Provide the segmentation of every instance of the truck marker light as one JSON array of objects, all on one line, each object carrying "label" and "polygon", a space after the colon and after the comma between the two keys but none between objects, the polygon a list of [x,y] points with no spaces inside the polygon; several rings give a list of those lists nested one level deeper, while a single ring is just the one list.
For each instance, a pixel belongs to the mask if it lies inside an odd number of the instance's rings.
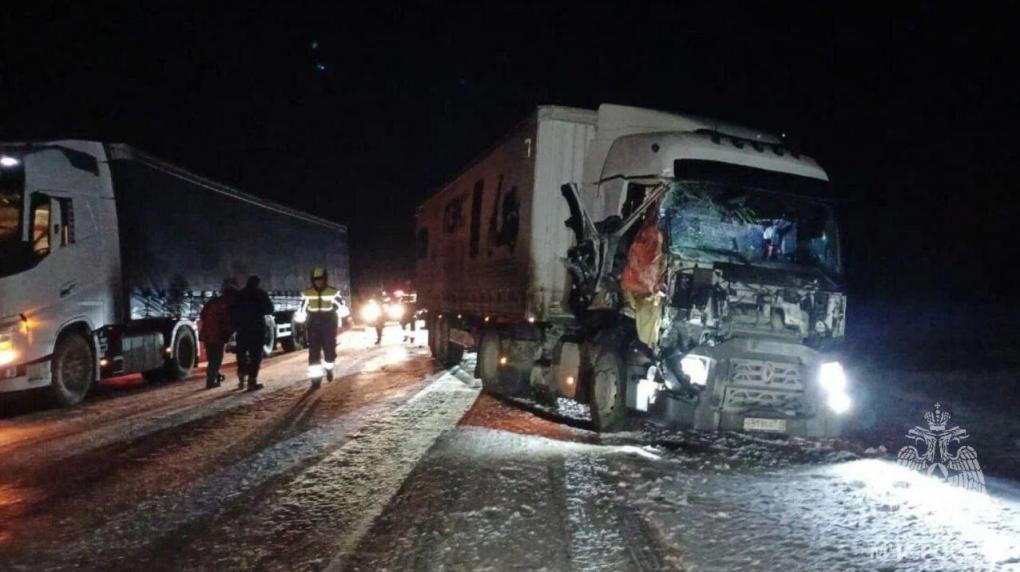
[{"label": "truck marker light", "polygon": [[172,354],[172,350],[170,347],[166,347],[164,351],[167,356],[169,356]]},{"label": "truck marker light", "polygon": [[568,386],[572,386],[574,384],[575,380],[576,379],[572,376],[567,376],[565,380],[565,381]]},{"label": "truck marker light", "polygon": [[5,167],[13,167],[17,166],[20,162],[16,158],[4,155],[5,156],[0,157],[0,166]]},{"label": "truck marker light", "polygon": [[503,366],[507,365],[509,359],[505,356],[500,356],[499,361],[499,366]]},{"label": "truck marker light", "polygon": [[101,358],[99,362],[100,367],[107,367],[109,364],[109,360],[105,358]]}]

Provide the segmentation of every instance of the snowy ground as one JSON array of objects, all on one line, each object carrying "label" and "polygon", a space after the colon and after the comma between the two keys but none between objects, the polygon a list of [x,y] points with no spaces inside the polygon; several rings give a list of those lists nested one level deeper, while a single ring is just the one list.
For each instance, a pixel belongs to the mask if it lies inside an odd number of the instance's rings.
[{"label": "snowy ground", "polygon": [[498,570],[507,569],[587,570],[876,570],[998,570],[1020,567],[1020,492],[1013,483],[995,481],[993,501],[934,483],[907,472],[887,460],[863,458],[825,443],[735,435],[714,436],[652,429],[602,436],[548,422],[483,396],[458,430],[443,435],[363,542],[351,564],[354,569]]},{"label": "snowy ground", "polygon": [[[265,391],[201,390],[201,381],[150,385],[120,379],[82,407],[68,411],[23,411],[0,416],[0,570],[800,570],[1020,570],[1020,489],[1014,480],[1016,416],[978,389],[1006,382],[1008,373],[927,373],[871,369],[852,370],[859,399],[845,438],[825,441],[673,430],[638,421],[629,432],[600,435],[589,430],[586,408],[562,401],[555,407],[503,402],[480,393],[469,356],[459,369],[436,371],[421,338],[409,346],[393,328],[377,348],[371,332],[350,332],[341,339],[338,380],[314,392],[303,378],[305,353],[273,357],[264,368]],[[967,493],[902,470],[892,460],[910,426],[924,424],[920,415],[936,398],[949,405],[988,469],[989,496]]]}]

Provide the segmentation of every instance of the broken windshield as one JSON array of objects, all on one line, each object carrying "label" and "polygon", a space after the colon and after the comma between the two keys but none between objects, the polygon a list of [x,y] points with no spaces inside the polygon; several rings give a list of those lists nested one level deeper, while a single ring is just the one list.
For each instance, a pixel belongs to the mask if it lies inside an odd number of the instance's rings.
[{"label": "broken windshield", "polygon": [[706,262],[726,261],[760,266],[781,267],[785,266],[816,268],[830,274],[840,274],[837,226],[831,208],[819,200],[729,183],[695,180],[681,180],[673,183],[662,205],[663,219],[669,234],[670,253]]}]

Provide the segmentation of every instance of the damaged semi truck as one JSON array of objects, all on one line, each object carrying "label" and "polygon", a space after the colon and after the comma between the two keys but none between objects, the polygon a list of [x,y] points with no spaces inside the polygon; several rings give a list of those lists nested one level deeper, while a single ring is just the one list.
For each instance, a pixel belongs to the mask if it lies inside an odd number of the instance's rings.
[{"label": "damaged semi truck", "polygon": [[851,406],[846,377],[836,357],[844,331],[846,306],[838,229],[826,173],[815,161],[784,146],[779,137],[712,120],[624,106],[602,105],[597,111],[544,105],[417,209],[417,281],[420,303],[429,310],[430,346],[434,356],[449,365],[459,362],[464,349],[477,348],[476,372],[487,392],[507,396],[531,396],[550,402],[563,397],[588,404],[595,427],[607,432],[621,427],[628,411],[640,411],[694,429],[764,431],[807,436],[832,436],[840,433],[841,417]]}]

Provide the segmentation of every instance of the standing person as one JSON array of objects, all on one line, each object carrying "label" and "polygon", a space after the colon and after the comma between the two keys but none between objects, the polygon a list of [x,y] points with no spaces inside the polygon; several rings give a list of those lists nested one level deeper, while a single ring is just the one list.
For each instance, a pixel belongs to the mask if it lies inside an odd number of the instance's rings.
[{"label": "standing person", "polygon": [[238,389],[244,389],[246,385],[248,391],[255,391],[263,387],[257,380],[265,343],[267,323],[265,317],[272,314],[274,310],[273,305],[267,293],[259,288],[260,280],[258,276],[250,276],[244,288],[237,294],[231,313],[232,321],[237,333],[236,350],[238,365],[239,384]]},{"label": "standing person", "polygon": [[222,379],[220,371],[224,355],[224,346],[229,340],[233,332],[230,314],[237,292],[237,283],[232,279],[226,279],[222,284],[219,296],[212,298],[206,302],[201,311],[199,321],[199,337],[204,345],[207,359],[206,382],[206,388],[211,389],[219,386]]},{"label": "standing person", "polygon": [[[308,374],[313,387],[319,387],[324,373],[328,381],[332,382],[336,356],[336,339],[338,327],[338,311],[341,306],[340,293],[338,289],[328,285],[328,273],[324,267],[315,267],[311,273],[312,287],[304,290],[302,305],[299,313],[306,315],[306,329],[309,348],[308,361],[309,365]],[[322,353],[326,361],[322,362]]]}]

